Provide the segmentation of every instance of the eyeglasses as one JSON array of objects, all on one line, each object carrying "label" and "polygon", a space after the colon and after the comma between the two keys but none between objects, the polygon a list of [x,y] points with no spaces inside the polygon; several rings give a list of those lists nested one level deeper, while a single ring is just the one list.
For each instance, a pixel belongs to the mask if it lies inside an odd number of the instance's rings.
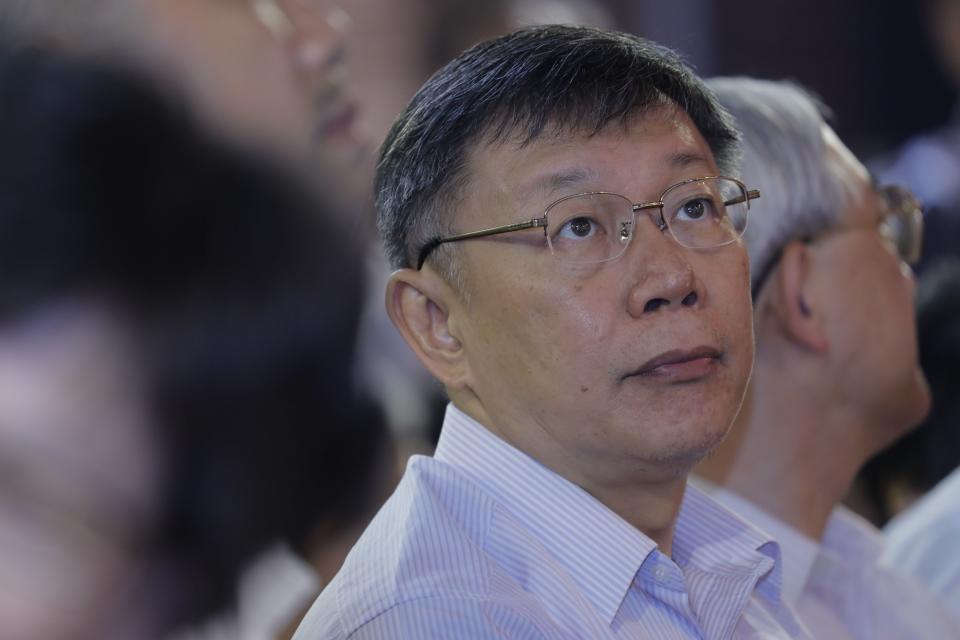
[{"label": "eyeglasses", "polygon": [[[913,267],[919,262],[922,255],[923,218],[921,203],[909,189],[898,185],[886,185],[876,188],[881,204],[880,218],[877,227],[881,235],[889,244],[892,251],[900,260]],[[761,277],[754,279],[753,294],[755,298],[782,256],[782,246],[770,259],[762,270]],[[865,228],[861,225],[855,226],[844,226],[828,229],[813,236],[804,238],[804,242],[810,242],[828,235],[853,229]]]},{"label": "eyeglasses", "polygon": [[922,255],[923,217],[921,203],[911,191],[904,187],[896,185],[887,185],[879,188],[878,191],[883,208],[883,215],[879,227],[881,232],[893,245],[899,258],[912,267],[918,263]]},{"label": "eyeglasses", "polygon": [[[880,202],[879,220],[875,224],[881,235],[889,244],[891,250],[900,260],[912,266],[919,262],[922,251],[923,220],[921,203],[907,188],[896,185],[884,185],[876,189]],[[850,226],[840,226],[825,230],[813,238],[817,238],[854,229],[868,228],[873,230],[874,225],[852,225]]]},{"label": "eyeglasses", "polygon": [[747,224],[747,215],[751,201],[760,197],[759,190],[748,190],[740,180],[721,176],[709,176],[682,181],[667,188],[656,202],[634,203],[623,195],[606,192],[589,192],[564,197],[551,203],[540,217],[517,223],[432,239],[423,246],[418,255],[417,270],[421,269],[427,258],[439,245],[533,228],[543,228],[544,242],[554,257],[564,263],[579,264],[601,263],[615,259],[622,255],[634,236],[639,212],[646,212],[660,231],[668,231],[681,246],[695,249],[719,247],[734,242],[742,236]]}]

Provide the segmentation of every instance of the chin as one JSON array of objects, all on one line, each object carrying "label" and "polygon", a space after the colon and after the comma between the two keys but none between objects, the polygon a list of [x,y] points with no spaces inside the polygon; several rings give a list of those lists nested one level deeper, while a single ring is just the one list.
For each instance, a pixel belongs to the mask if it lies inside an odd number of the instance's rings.
[{"label": "chin", "polygon": [[927,417],[932,407],[932,398],[927,381],[921,370],[917,369],[914,375],[896,390],[892,390],[884,396],[894,400],[877,408],[875,415],[878,422],[887,425],[887,436],[883,444],[884,448],[918,427]]},{"label": "chin", "polygon": [[649,457],[660,465],[674,467],[679,471],[686,473],[690,471],[721,444],[730,428],[731,420],[716,419],[704,422],[700,421],[692,421],[684,425],[673,425],[669,433],[659,435],[660,442],[651,445],[652,453]]},{"label": "chin", "polygon": [[912,396],[915,399],[913,403],[913,418],[911,422],[911,428],[916,427],[927,418],[932,408],[932,397],[927,380],[922,371],[918,368],[915,373],[913,384],[914,390]]}]

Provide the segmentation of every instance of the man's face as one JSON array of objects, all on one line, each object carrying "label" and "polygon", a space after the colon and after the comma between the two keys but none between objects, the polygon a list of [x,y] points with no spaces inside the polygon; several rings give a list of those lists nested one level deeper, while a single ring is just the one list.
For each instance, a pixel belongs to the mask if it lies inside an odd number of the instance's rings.
[{"label": "man's face", "polygon": [[[723,438],[739,406],[752,364],[753,350],[747,255],[740,241],[714,250],[694,250],[681,247],[646,215],[640,215],[635,236],[624,255],[611,262],[587,266],[560,265],[544,245],[541,228],[458,244],[456,258],[464,267],[466,287],[463,312],[456,322],[470,368],[468,383],[487,415],[477,417],[507,440],[582,486],[621,482],[629,475],[650,479],[682,474]],[[545,137],[523,148],[512,144],[479,146],[468,164],[471,183],[454,225],[458,232],[537,218],[557,198],[593,190],[620,193],[637,202],[657,201],[666,187],[686,179],[718,174],[709,146],[685,113],[671,105],[653,110],[623,126],[614,125],[594,137],[574,134],[557,140]],[[667,364],[639,373],[651,360],[662,357]]]},{"label": "man's face", "polygon": [[182,87],[201,113],[232,136],[266,145],[284,154],[302,158],[320,152],[325,161],[352,163],[363,150],[354,131],[355,106],[344,88],[343,59],[345,15],[327,0],[143,0],[154,32],[154,59],[176,85]]},{"label": "man's face", "polygon": [[892,430],[878,433],[884,442],[923,419],[929,409],[930,399],[926,381],[918,360],[914,304],[915,283],[912,272],[898,257],[895,248],[878,227],[883,212],[881,202],[866,170],[830,129],[824,125],[824,137],[828,150],[828,160],[847,176],[857,193],[851,206],[840,215],[839,226],[846,231],[830,234],[811,249],[823,258],[817,284],[826,296],[827,305],[825,322],[830,348],[838,354],[841,383],[837,389],[842,401],[868,413],[873,424],[889,424]]}]

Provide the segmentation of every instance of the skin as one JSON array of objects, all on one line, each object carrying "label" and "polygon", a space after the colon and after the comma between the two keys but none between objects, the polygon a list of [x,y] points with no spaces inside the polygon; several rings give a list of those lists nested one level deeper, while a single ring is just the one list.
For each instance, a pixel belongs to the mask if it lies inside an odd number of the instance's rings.
[{"label": "skin", "polygon": [[355,105],[347,90],[344,65],[346,15],[331,3],[307,0],[141,0],[152,31],[148,44],[154,66],[179,88],[212,124],[235,139],[250,141],[297,160],[315,162],[317,155],[334,170],[340,165],[354,166],[365,150],[354,124]]},{"label": "skin", "polygon": [[138,554],[157,506],[159,475],[157,448],[130,348],[122,325],[108,312],[94,304],[46,307],[15,325],[6,325],[0,333],[0,466],[5,472],[0,488],[0,611],[5,637],[14,640],[31,638],[68,639],[127,637],[149,637],[142,603],[135,595],[143,569]]},{"label": "skin", "polygon": [[878,228],[882,207],[866,170],[825,124],[822,133],[828,150],[824,161],[835,165],[857,191],[852,205],[840,214],[840,225],[811,244],[796,241],[790,244],[756,300],[757,361],[747,400],[730,436],[713,457],[698,468],[699,474],[730,488],[814,539],[821,538],[831,512],[845,495],[862,463],[920,422],[929,410],[930,396],[918,359],[913,300],[915,285],[913,275]]},{"label": "skin", "polygon": [[[682,499],[687,471],[723,438],[741,402],[753,358],[747,255],[740,242],[709,250],[685,249],[646,218],[638,218],[639,231],[621,258],[598,266],[571,267],[558,264],[544,245],[542,231],[535,230],[462,243],[457,255],[465,271],[469,295],[460,295],[427,264],[421,272],[406,269],[393,274],[387,290],[388,312],[420,359],[446,387],[454,404],[505,440],[584,489],[650,537],[669,554],[674,520]],[[566,195],[595,190],[619,192],[638,202],[657,200],[665,188],[681,180],[718,173],[709,147],[685,113],[671,103],[589,138],[579,133],[562,138],[544,138],[522,148],[509,143],[476,147],[467,166],[473,183],[457,210],[455,229],[467,230],[514,222],[539,215],[551,202]],[[646,361],[671,350],[688,351],[704,345],[723,354],[704,363],[693,380],[682,379],[690,370],[667,368],[662,376],[632,376]],[[549,176],[571,172],[587,174],[551,189]]]}]

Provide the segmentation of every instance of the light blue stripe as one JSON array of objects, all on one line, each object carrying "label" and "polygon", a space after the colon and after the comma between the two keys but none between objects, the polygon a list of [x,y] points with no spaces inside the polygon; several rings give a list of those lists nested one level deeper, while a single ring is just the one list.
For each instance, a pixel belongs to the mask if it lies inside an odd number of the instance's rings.
[{"label": "light blue stripe", "polygon": [[804,632],[780,601],[776,545],[698,491],[689,488],[676,525],[674,560],[663,555],[652,541],[584,491],[500,439],[450,405],[435,458],[412,458],[400,485],[353,550],[340,573],[323,592],[296,634],[296,640],[347,638],[551,638],[806,638]]}]

